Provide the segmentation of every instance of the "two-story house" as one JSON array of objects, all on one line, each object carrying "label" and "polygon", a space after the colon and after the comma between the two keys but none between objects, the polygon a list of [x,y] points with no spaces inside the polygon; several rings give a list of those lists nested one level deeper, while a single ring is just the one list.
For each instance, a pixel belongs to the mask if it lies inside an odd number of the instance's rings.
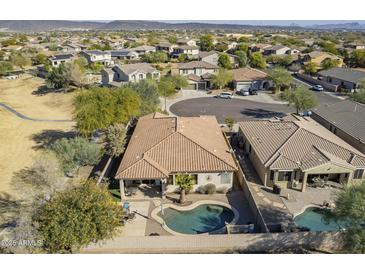
[{"label": "two-story house", "polygon": [[137,82],[144,79],[151,78],[156,80],[160,80],[160,72],[150,65],[146,63],[135,63],[137,64],[132,64],[116,65],[111,68],[107,69],[103,69],[101,72],[102,76],[102,84],[108,86],[120,86],[129,82]]},{"label": "two-story house", "polygon": [[83,51],[79,54],[83,57],[85,57],[89,64],[92,63],[97,62],[101,63],[106,66],[113,64],[111,56],[111,53],[107,51],[95,50],[89,50],[87,51]]}]

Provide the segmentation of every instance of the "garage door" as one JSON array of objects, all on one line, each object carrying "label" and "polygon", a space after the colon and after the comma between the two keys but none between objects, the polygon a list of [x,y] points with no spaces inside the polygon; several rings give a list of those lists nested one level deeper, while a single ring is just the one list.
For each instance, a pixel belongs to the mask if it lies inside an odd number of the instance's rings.
[{"label": "garage door", "polygon": [[184,89],[191,90],[196,90],[197,88],[196,89],[196,84],[190,84]]},{"label": "garage door", "polygon": [[237,83],[236,88],[237,92],[238,90],[242,90],[249,91],[249,89],[251,85],[251,83]]}]

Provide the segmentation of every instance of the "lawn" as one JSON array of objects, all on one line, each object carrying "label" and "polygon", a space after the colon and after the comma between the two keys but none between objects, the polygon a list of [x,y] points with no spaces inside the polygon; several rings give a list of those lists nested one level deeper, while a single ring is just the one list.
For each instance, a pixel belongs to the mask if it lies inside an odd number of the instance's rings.
[{"label": "lawn", "polygon": [[[12,195],[14,194],[11,185],[11,180],[14,172],[31,165],[33,157],[38,153],[40,147],[59,137],[68,136],[65,133],[72,131],[75,123],[71,122],[56,123],[52,122],[36,122],[24,120],[1,108],[0,110],[0,194],[6,193]],[[61,93],[55,94],[51,93],[40,96],[32,93],[44,84],[44,80],[30,76],[24,76],[16,80],[10,80],[0,79],[0,101],[7,104],[23,114],[33,118],[54,119],[71,119],[72,115],[72,99],[74,94],[70,93],[66,94]]]}]

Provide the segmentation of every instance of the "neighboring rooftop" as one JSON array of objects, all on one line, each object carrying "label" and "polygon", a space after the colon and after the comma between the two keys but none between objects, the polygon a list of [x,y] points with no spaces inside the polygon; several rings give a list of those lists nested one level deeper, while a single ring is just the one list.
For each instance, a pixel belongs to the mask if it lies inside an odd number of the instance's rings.
[{"label": "neighboring rooftop", "polygon": [[339,79],[353,83],[358,83],[360,80],[365,78],[365,72],[356,69],[348,68],[335,68],[331,69],[318,72],[319,75],[325,77],[330,77]]},{"label": "neighboring rooftop", "polygon": [[215,117],[211,116],[189,117],[172,117],[157,113],[153,113],[148,115],[141,117],[138,122],[117,172],[116,177],[123,179],[141,179],[166,178],[170,173],[187,172],[212,172],[233,171],[237,169],[232,152]]},{"label": "neighboring rooftop", "polygon": [[219,67],[215,65],[204,61],[191,61],[193,62],[183,63],[179,63],[178,66],[179,69],[188,69],[201,68],[212,69],[216,69]]},{"label": "neighboring rooftop", "polygon": [[361,167],[365,167],[365,155],[357,150],[309,117],[304,118],[295,116],[285,120],[265,120],[240,122],[239,125],[241,130],[249,141],[261,162],[266,166],[275,169],[285,169],[285,168],[305,170],[331,162],[344,166]]},{"label": "neighboring rooftop", "polygon": [[51,57],[50,56],[50,60],[56,61],[59,60],[66,60],[70,59],[74,57],[72,54],[63,54],[61,55],[55,55]]},{"label": "neighboring rooftop", "polygon": [[321,117],[341,130],[364,143],[365,143],[365,105],[352,101],[348,100],[344,100],[337,103],[329,105],[323,105],[312,110],[313,113]]},{"label": "neighboring rooftop", "polygon": [[113,67],[118,67],[120,70],[129,75],[139,71],[146,73],[152,73],[156,71],[156,69],[149,64],[145,63],[137,63],[133,64],[130,64],[116,65]]},{"label": "neighboring rooftop", "polygon": [[240,69],[236,69],[232,70],[233,78],[236,81],[247,81],[262,80],[266,78],[267,78],[267,74],[265,72],[250,68],[238,68]]}]

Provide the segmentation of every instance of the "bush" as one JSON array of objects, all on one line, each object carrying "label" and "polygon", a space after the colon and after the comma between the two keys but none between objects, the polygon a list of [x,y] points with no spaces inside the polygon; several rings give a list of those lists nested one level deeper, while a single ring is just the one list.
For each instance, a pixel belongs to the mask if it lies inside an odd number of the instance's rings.
[{"label": "bush", "polygon": [[216,191],[216,186],[214,184],[210,183],[204,186],[205,192],[206,194],[210,194],[210,195],[215,193]]},{"label": "bush", "polygon": [[196,189],[196,193],[205,194],[206,194],[206,191],[204,186],[200,186]]},{"label": "bush", "polygon": [[97,164],[101,157],[103,152],[101,145],[91,142],[88,139],[80,137],[70,139],[62,138],[50,146],[50,150],[54,152],[61,163],[63,170],[67,173],[75,171],[79,167],[87,165],[93,165]]},{"label": "bush", "polygon": [[217,188],[217,193],[226,194],[228,192],[228,188],[226,187],[219,187],[221,188]]}]

